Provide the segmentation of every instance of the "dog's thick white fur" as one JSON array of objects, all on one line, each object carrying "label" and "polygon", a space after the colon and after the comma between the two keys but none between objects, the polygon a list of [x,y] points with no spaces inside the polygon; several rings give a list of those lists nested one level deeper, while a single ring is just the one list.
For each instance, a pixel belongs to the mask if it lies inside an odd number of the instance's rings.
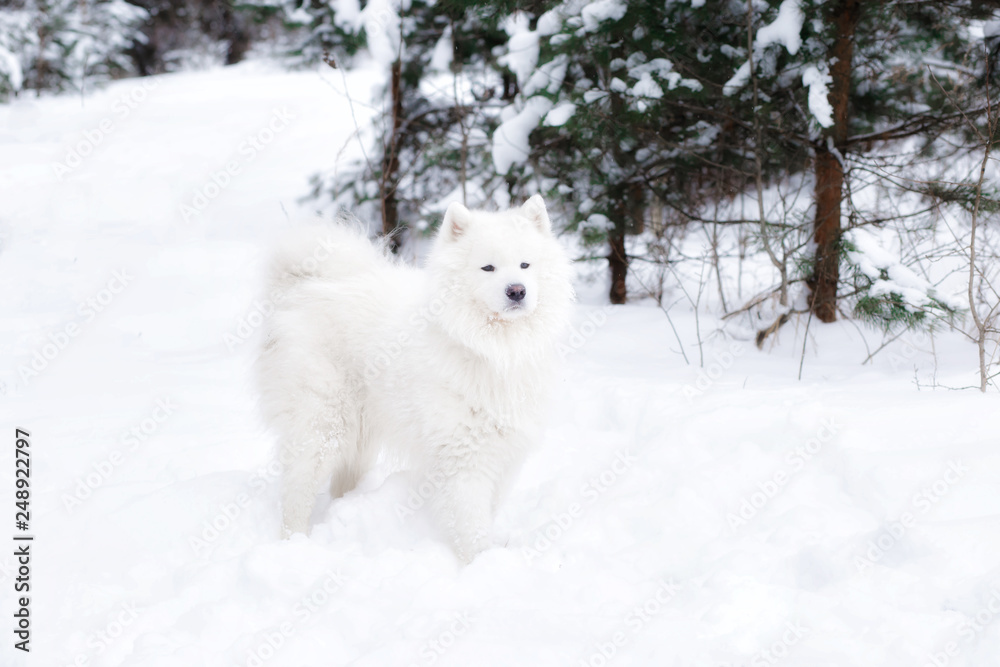
[{"label": "dog's thick white fur", "polygon": [[416,470],[436,489],[430,504],[461,560],[468,561],[489,544],[489,532],[499,499],[539,429],[556,357],[556,344],[565,327],[573,297],[568,259],[552,232],[544,201],[537,194],[520,207],[499,213],[471,211],[459,204],[449,206],[423,271],[401,264],[355,229],[343,225],[305,232],[280,249],[271,271],[272,297],[277,303],[258,365],[263,412],[279,433],[283,471],[283,528],[285,535],[306,531],[317,493],[328,480],[334,498],[350,491],[383,451],[403,466]]}]

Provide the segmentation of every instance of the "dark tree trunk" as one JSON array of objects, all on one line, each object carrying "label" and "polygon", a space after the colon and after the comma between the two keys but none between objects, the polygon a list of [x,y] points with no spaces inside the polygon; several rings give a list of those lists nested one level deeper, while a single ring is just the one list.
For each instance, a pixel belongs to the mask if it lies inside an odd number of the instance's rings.
[{"label": "dark tree trunk", "polygon": [[[627,300],[627,278],[629,267],[629,258],[626,251],[626,235],[640,233],[642,228],[644,205],[643,190],[641,184],[622,181],[609,187],[608,196],[612,203],[612,220],[614,227],[608,233],[609,250],[608,259],[611,283],[609,295],[609,299],[612,304],[624,304]],[[616,163],[626,171],[631,171],[634,167],[634,154],[623,150],[621,142],[615,136],[610,137],[612,155]],[[610,99],[612,116],[618,118],[624,115],[626,107],[620,94],[612,92]],[[622,46],[612,50],[615,57],[624,56]]]},{"label": "dark tree trunk", "polygon": [[250,47],[250,40],[248,34],[239,27],[230,35],[226,58],[226,65],[231,65],[241,63]]},{"label": "dark tree trunk", "polygon": [[513,76],[505,72],[502,76],[502,89],[501,100],[506,101],[510,101],[514,99],[518,91],[517,81]]},{"label": "dark tree trunk", "polygon": [[222,36],[228,43],[225,65],[232,65],[241,63],[250,47],[251,39],[241,17],[228,4],[223,7],[222,14]]},{"label": "dark tree trunk", "polygon": [[625,232],[624,225],[619,220],[609,235],[609,241],[610,251],[608,257],[611,279],[609,298],[612,304],[625,304],[627,296],[626,278],[628,271],[628,260],[625,247]]},{"label": "dark tree trunk", "polygon": [[835,29],[834,41],[828,52],[832,82],[828,98],[833,108],[833,125],[826,134],[827,142],[816,147],[814,239],[816,246],[814,273],[807,281],[811,291],[809,302],[813,314],[822,322],[836,321],[839,274],[839,259],[844,172],[840,157],[845,153],[848,136],[848,119],[854,37],[861,11],[861,0],[839,0],[833,8],[830,19]]},{"label": "dark tree trunk", "polygon": [[839,251],[841,207],[843,180],[843,168],[836,156],[825,147],[817,149],[815,171],[816,176],[814,238],[816,246],[814,262],[814,271],[808,282],[811,291],[809,303],[814,315],[822,322],[832,322],[836,320],[837,302],[837,291],[839,280]]},{"label": "dark tree trunk", "polygon": [[46,77],[47,63],[43,55],[47,49],[47,32],[43,25],[39,25],[37,32],[38,40],[38,45],[37,49],[38,55],[36,62],[36,97],[40,97],[44,86]]},{"label": "dark tree trunk", "polygon": [[233,65],[242,62],[247,51],[249,50],[251,42],[250,37],[246,30],[234,22],[232,30],[228,32],[228,45],[226,57],[226,65]]},{"label": "dark tree trunk", "polygon": [[397,195],[399,164],[399,151],[401,140],[401,128],[403,120],[402,87],[401,76],[402,64],[399,59],[392,64],[391,71],[390,91],[392,106],[391,131],[384,149],[380,188],[382,215],[382,233],[388,240],[388,244],[393,253],[397,253],[399,246],[396,231],[399,225],[399,206]]},{"label": "dark tree trunk", "polygon": [[644,228],[645,208],[645,193],[640,183],[633,184],[613,189],[615,204],[614,227],[609,233],[608,237],[610,250],[608,257],[611,278],[610,301],[614,304],[625,304],[627,299],[627,277],[630,264],[625,245],[627,235],[641,234]]}]

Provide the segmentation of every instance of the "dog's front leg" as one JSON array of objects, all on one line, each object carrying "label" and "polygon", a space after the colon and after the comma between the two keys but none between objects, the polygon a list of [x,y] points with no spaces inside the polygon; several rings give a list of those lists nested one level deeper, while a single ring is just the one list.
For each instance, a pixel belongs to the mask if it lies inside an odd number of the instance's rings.
[{"label": "dog's front leg", "polygon": [[476,469],[452,468],[446,471],[439,468],[434,476],[442,480],[432,505],[439,524],[448,534],[456,554],[463,563],[468,563],[489,545],[489,538],[493,517],[496,482]]}]

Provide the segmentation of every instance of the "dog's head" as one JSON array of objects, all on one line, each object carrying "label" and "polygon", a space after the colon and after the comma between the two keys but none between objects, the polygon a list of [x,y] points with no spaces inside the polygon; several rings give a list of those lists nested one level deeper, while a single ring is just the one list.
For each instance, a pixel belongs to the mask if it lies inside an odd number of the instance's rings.
[{"label": "dog's head", "polygon": [[529,315],[535,310],[544,291],[543,279],[551,261],[553,239],[550,221],[543,199],[537,194],[520,207],[501,213],[471,211],[459,203],[452,203],[446,211],[437,240],[437,248],[450,258],[450,279],[462,285],[461,290],[484,317],[494,321],[510,321]]},{"label": "dog's head", "polygon": [[554,235],[544,200],[537,194],[521,206],[502,212],[472,211],[457,202],[447,208],[428,262],[438,294],[444,302],[439,321],[451,335],[486,354],[530,354],[532,349],[545,345],[561,332],[573,297],[570,266],[562,247]]}]

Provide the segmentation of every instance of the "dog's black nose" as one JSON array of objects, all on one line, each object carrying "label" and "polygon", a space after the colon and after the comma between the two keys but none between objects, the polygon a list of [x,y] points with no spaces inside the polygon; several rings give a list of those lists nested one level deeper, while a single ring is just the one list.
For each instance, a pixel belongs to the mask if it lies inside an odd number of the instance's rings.
[{"label": "dog's black nose", "polygon": [[524,285],[518,284],[508,285],[506,291],[506,295],[511,301],[518,302],[524,299],[526,292]]}]

